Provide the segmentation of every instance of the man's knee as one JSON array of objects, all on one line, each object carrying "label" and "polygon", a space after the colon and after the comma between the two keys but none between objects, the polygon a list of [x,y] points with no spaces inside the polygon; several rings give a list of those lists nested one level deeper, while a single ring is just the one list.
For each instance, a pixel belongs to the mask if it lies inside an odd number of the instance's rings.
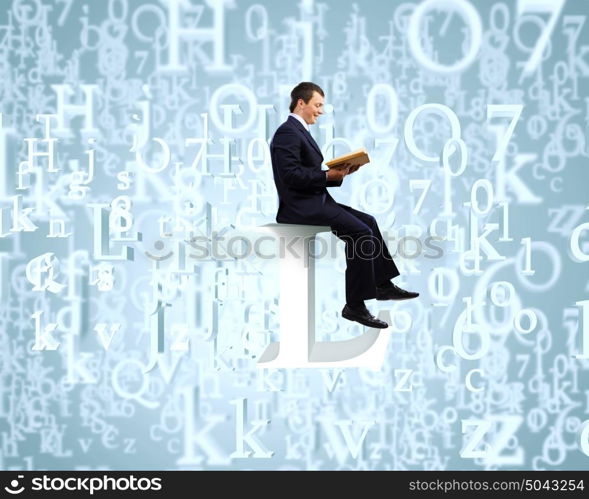
[{"label": "man's knee", "polygon": [[371,229],[373,233],[377,233],[379,231],[378,224],[378,223],[375,217],[371,215],[367,215],[367,217],[364,221]]}]

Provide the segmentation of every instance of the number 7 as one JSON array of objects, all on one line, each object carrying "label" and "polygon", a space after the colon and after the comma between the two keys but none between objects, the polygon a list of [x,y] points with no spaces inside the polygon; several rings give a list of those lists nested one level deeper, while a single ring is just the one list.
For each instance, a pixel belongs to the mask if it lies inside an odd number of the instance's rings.
[{"label": "number 7", "polygon": [[518,0],[517,9],[518,16],[527,12],[546,13],[550,14],[546,28],[542,32],[531,55],[524,68],[524,74],[528,75],[536,69],[541,59],[541,57],[553,31],[557,20],[564,5],[565,0]]},{"label": "number 7", "polygon": [[418,214],[422,207],[423,203],[431,185],[432,180],[424,179],[410,179],[410,191],[413,192],[415,188],[424,189],[416,204],[413,210],[413,214]]},{"label": "number 7", "polygon": [[[497,130],[497,149],[491,161],[500,161],[505,157],[507,146],[521,115],[523,109],[523,105],[515,104],[497,104],[495,105],[488,105],[487,110],[487,121],[495,117],[506,118],[511,118],[511,121],[505,132],[503,127],[500,128],[496,126],[490,127],[493,130]],[[503,132],[503,136],[498,135]]]}]

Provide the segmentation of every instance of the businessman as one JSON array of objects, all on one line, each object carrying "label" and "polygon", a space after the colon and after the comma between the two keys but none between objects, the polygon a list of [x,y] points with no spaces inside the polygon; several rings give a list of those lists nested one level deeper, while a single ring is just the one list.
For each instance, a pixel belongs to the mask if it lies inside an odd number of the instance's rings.
[{"label": "businessman", "polygon": [[383,239],[375,218],[370,215],[336,202],[325,187],[340,186],[345,177],[358,169],[348,164],[339,169],[321,170],[323,156],[319,147],[309,132],[309,128],[323,112],[324,92],[318,85],[310,82],[301,82],[291,92],[290,114],[285,122],[276,130],[270,146],[273,174],[279,198],[279,205],[276,222],[283,223],[330,226],[334,234],[346,243],[346,303],[342,311],[342,317],[369,327],[386,328],[388,324],[372,315],[366,307],[364,301],[369,299],[386,300],[403,300],[417,297],[418,293],[403,290],[390,281],[400,274]]}]

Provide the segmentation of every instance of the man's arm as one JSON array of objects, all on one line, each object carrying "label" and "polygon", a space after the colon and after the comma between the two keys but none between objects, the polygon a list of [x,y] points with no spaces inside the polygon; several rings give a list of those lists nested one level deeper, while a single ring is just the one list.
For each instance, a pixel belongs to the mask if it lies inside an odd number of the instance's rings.
[{"label": "man's arm", "polygon": [[272,141],[272,148],[274,153],[273,161],[276,161],[276,169],[282,181],[287,185],[303,190],[311,190],[327,186],[327,173],[319,168],[311,168],[303,166],[300,161],[301,138],[294,131],[284,128],[277,131]]}]

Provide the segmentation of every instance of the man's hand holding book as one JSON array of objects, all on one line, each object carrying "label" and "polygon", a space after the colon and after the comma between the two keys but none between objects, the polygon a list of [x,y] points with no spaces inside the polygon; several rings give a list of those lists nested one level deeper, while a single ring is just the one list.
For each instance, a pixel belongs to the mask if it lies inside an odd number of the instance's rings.
[{"label": "man's hand holding book", "polygon": [[363,165],[370,161],[366,150],[367,149],[363,148],[325,162],[329,169],[327,173],[327,179],[330,180],[341,181],[343,177],[356,171]]}]

